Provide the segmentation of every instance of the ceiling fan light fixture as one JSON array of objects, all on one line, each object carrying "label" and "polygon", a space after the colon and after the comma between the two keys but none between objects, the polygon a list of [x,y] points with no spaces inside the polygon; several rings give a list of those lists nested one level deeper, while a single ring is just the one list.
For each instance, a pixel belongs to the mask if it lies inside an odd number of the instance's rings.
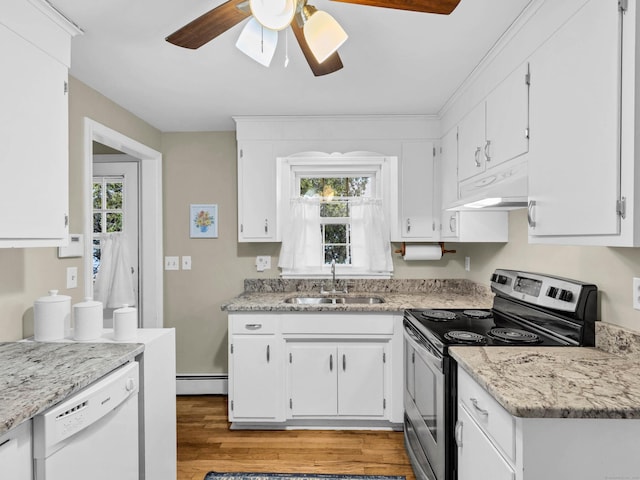
[{"label": "ceiling fan light fixture", "polygon": [[296,12],[297,4],[297,0],[250,0],[249,3],[252,15],[265,28],[277,31],[282,30],[290,25]]},{"label": "ceiling fan light fixture", "polygon": [[264,28],[255,18],[251,18],[242,31],[236,43],[236,47],[252,59],[266,67],[269,67],[277,46],[278,36],[277,31]]},{"label": "ceiling fan light fixture", "polygon": [[321,63],[338,50],[339,47],[348,39],[348,35],[336,20],[332,16],[325,12],[316,10],[314,6],[304,6],[307,18],[303,28],[303,33],[311,51],[318,62]]}]

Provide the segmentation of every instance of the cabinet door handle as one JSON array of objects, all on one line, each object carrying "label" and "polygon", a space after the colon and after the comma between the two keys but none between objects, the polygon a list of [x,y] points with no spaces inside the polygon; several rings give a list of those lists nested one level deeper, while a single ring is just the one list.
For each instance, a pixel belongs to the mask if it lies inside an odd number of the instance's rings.
[{"label": "cabinet door handle", "polygon": [[266,352],[266,358],[268,364],[270,361],[270,345],[267,345]]},{"label": "cabinet door handle", "polygon": [[470,398],[470,400],[474,408],[480,415],[484,416],[488,416],[489,414],[490,413],[486,410],[481,408],[478,404],[478,400],[474,398]]},{"label": "cabinet door handle", "polygon": [[531,199],[528,203],[528,207],[527,218],[529,227],[533,229],[536,227],[536,223],[534,213],[535,213],[536,201]]},{"label": "cabinet door handle", "polygon": [[344,353],[342,357],[343,371],[346,371],[346,356]]},{"label": "cabinet door handle", "polygon": [[449,224],[450,232],[452,232],[452,233],[456,231],[456,215],[454,214],[450,216]]},{"label": "cabinet door handle", "polygon": [[455,441],[458,448],[460,448],[463,446],[462,439],[462,435],[463,423],[460,419],[456,422],[455,431]]},{"label": "cabinet door handle", "polygon": [[333,371],[333,356],[334,355],[330,354],[330,371]]},{"label": "cabinet door handle", "polygon": [[250,330],[254,330],[252,331],[258,330],[262,328],[262,324],[256,323],[252,324],[245,324],[245,329]]},{"label": "cabinet door handle", "polygon": [[407,218],[406,221],[406,232],[410,234],[411,226],[410,218]]},{"label": "cabinet door handle", "polygon": [[265,227],[264,225],[265,234],[268,233],[268,219],[265,219]]},{"label": "cabinet door handle", "polygon": [[491,161],[491,157],[489,154],[489,150],[491,143],[491,141],[487,139],[484,148],[484,154],[486,163]]},{"label": "cabinet door handle", "polygon": [[475,165],[477,167],[481,167],[481,163],[479,159],[479,158],[481,151],[481,147],[477,147],[477,148],[474,155]]}]

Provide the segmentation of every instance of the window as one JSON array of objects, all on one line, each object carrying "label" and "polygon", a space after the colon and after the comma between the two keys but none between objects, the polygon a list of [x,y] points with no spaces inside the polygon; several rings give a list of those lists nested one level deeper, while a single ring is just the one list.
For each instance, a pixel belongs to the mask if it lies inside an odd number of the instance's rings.
[{"label": "window", "polygon": [[320,156],[311,152],[278,159],[279,176],[279,223],[282,245],[279,263],[283,276],[321,277],[329,274],[329,266],[334,260],[339,276],[358,276],[389,277],[392,270],[388,223],[397,203],[397,161],[395,157],[374,156],[360,153]]},{"label": "window", "polygon": [[351,220],[351,199],[358,197],[371,197],[372,183],[370,176],[361,176],[359,177],[299,177],[300,191],[300,197],[320,197],[320,228],[322,243],[322,255],[324,264],[329,266],[334,260],[337,265],[352,265]]},{"label": "window", "polygon": [[94,177],[93,182],[93,270],[94,280],[100,264],[101,254],[101,242],[100,235],[103,233],[124,232],[124,201],[123,197],[124,187],[124,176],[117,176],[115,177]]}]

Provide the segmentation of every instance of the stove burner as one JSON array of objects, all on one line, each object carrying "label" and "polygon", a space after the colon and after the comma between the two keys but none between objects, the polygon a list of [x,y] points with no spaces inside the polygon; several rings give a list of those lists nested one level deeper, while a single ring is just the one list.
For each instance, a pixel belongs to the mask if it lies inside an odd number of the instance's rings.
[{"label": "stove burner", "polygon": [[464,310],[463,313],[465,315],[472,318],[481,319],[489,318],[493,315],[490,311],[476,310]]},{"label": "stove burner", "polygon": [[489,333],[492,337],[508,342],[517,343],[538,343],[540,340],[539,336],[534,333],[518,329],[512,328],[492,328]]},{"label": "stove burner", "polygon": [[465,331],[460,331],[454,330],[444,334],[444,337],[449,340],[461,342],[466,343],[473,343],[477,344],[486,343],[487,339],[482,335],[476,333]]},{"label": "stove burner", "polygon": [[433,321],[440,322],[444,322],[456,319],[456,313],[444,310],[426,310],[421,313],[422,317]]}]

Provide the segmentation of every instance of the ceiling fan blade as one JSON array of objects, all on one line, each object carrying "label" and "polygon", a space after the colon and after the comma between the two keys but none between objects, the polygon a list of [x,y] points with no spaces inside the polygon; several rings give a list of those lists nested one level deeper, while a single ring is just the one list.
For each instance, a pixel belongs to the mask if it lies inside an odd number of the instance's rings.
[{"label": "ceiling fan blade", "polygon": [[315,76],[320,76],[332,73],[343,68],[342,62],[337,52],[336,52],[331,55],[322,63],[317,62],[304,36],[303,29],[299,26],[297,21],[295,19],[290,25],[305,57],[312,71]]},{"label": "ceiling fan blade", "polygon": [[229,0],[197,18],[167,37],[166,41],[178,46],[191,49],[197,49],[234,26],[249,16],[251,14],[236,7],[247,0]]},{"label": "ceiling fan blade", "polygon": [[461,0],[333,0],[342,2],[362,5],[404,10],[417,12],[441,14],[448,15],[456,8]]}]

